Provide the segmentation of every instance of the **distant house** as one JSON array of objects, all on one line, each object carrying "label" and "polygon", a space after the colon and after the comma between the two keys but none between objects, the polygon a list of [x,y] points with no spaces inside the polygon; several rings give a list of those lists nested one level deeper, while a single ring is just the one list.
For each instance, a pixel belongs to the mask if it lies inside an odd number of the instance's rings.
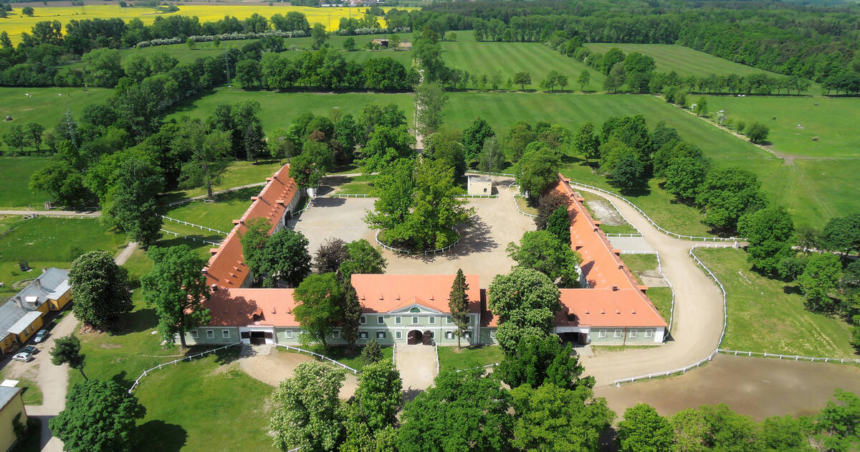
[{"label": "distant house", "polygon": [[0,307],[0,354],[8,353],[17,344],[23,344],[36,332],[43,326],[43,315],[50,311],[58,311],[64,308],[71,299],[68,271],[52,267],[48,269]]},{"label": "distant house", "polygon": [[9,451],[17,441],[14,431],[14,423],[17,417],[17,422],[26,425],[27,421],[27,416],[21,395],[23,388],[0,386],[0,451]]},{"label": "distant house", "polygon": [[388,48],[389,42],[389,40],[384,38],[380,38],[382,39],[374,39],[372,40],[372,44],[377,45],[383,48]]},{"label": "distant house", "polygon": [[467,194],[471,196],[488,196],[493,194],[493,185],[492,181],[489,177],[470,175],[467,180]]}]

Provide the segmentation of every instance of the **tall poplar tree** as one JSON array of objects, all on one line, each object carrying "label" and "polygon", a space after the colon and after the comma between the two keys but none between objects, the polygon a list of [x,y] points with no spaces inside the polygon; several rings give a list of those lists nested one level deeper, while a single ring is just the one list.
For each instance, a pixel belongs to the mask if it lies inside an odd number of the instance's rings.
[{"label": "tall poplar tree", "polygon": [[461,340],[469,326],[469,319],[468,315],[469,309],[469,300],[466,292],[470,286],[467,283],[462,269],[458,269],[457,275],[454,280],[450,294],[449,308],[451,313],[452,320],[457,327],[456,333],[458,340],[458,347],[461,347]]}]

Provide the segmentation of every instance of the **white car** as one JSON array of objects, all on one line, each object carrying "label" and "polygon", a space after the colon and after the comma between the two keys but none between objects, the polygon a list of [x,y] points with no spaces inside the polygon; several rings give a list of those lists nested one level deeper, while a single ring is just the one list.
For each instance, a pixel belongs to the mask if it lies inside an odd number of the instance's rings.
[{"label": "white car", "polygon": [[20,352],[13,356],[13,360],[21,361],[24,362],[28,362],[33,360],[34,358],[31,352]]}]

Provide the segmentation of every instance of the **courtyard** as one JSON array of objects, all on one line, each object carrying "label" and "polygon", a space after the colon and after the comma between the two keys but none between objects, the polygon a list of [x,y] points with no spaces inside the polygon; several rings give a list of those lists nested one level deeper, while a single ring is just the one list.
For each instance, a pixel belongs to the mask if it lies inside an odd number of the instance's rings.
[{"label": "courtyard", "polygon": [[[524,233],[534,229],[533,220],[519,213],[512,198],[516,192],[510,179],[495,180],[499,198],[474,198],[469,200],[468,207],[474,208],[476,213],[472,218],[473,225],[458,228],[461,235],[460,242],[450,251],[433,255],[402,255],[383,249],[383,254],[388,263],[386,274],[453,274],[461,267],[465,273],[479,275],[482,286],[487,287],[495,275],[509,273],[514,263],[505,250],[509,242],[518,242]],[[375,231],[369,228],[363,220],[366,211],[373,209],[374,198],[338,198],[321,196],[315,199],[311,208],[290,222],[290,226],[304,234],[309,242],[308,249],[312,256],[328,238],[339,238],[348,242],[364,238],[376,247]]]}]

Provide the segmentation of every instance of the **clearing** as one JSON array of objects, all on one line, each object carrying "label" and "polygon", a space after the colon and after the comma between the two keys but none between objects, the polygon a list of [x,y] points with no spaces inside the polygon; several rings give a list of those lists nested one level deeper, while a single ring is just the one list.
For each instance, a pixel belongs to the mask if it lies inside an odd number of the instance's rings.
[{"label": "clearing", "polygon": [[48,165],[50,159],[39,157],[0,157],[0,210],[44,210],[44,202],[51,200],[50,195],[43,193],[32,193],[28,186],[32,174],[42,169]]}]

